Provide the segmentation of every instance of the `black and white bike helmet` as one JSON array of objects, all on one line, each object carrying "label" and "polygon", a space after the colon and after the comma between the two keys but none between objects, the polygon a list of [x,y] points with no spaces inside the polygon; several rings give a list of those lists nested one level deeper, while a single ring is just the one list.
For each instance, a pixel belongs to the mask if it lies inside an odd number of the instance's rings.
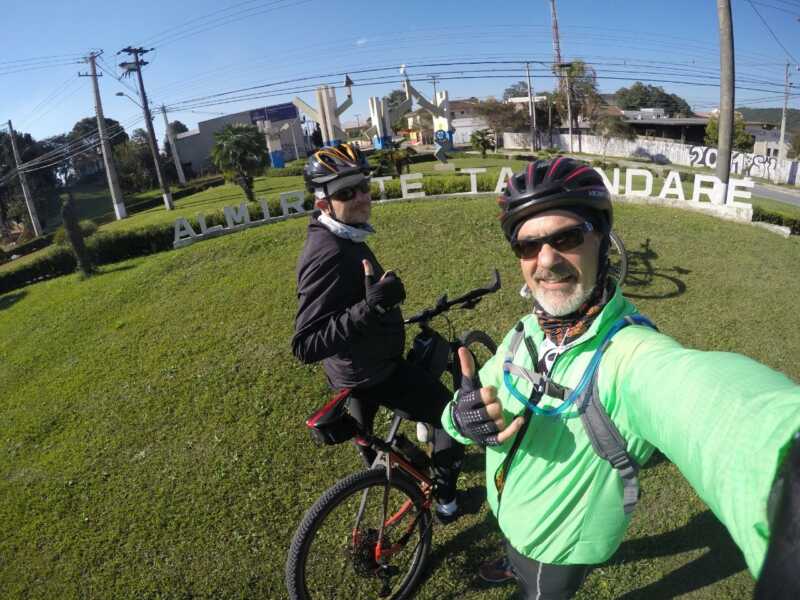
[{"label": "black and white bike helmet", "polygon": [[588,164],[566,157],[559,157],[552,160],[538,160],[527,165],[526,169],[509,177],[504,193],[498,197],[498,203],[501,209],[500,220],[503,231],[509,242],[513,241],[521,224],[534,215],[549,210],[575,208],[600,212],[605,218],[608,232],[611,228],[613,215],[610,195],[600,175]]},{"label": "black and white bike helmet", "polygon": [[313,193],[322,192],[327,197],[341,189],[357,185],[370,175],[371,168],[365,156],[357,146],[346,143],[342,143],[335,146],[323,148],[313,153],[308,159],[304,169],[304,179],[308,190]]}]

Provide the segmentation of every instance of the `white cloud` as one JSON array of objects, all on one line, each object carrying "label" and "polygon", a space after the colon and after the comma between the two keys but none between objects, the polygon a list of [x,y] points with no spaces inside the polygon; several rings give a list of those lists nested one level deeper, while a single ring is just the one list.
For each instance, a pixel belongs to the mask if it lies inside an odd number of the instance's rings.
[{"label": "white cloud", "polygon": [[360,38],[354,43],[358,46],[363,46],[367,44],[368,40],[367,38]]}]

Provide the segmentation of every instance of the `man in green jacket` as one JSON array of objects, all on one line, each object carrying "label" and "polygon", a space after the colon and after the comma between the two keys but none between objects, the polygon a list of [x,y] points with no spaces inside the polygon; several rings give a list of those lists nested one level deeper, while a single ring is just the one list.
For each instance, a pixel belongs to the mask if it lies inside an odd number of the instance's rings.
[{"label": "man in green jacket", "polygon": [[502,228],[519,260],[525,283],[523,294],[533,299],[533,308],[505,338],[494,357],[476,375],[470,354],[461,348],[463,385],[441,419],[445,428],[458,441],[486,446],[486,482],[488,501],[506,540],[506,558],[481,565],[481,577],[494,582],[515,576],[526,597],[545,600],[573,597],[591,566],[606,561],[619,547],[638,497],[637,471],[657,448],[673,461],[733,536],[754,576],[761,571],[770,534],[770,498],[784,458],[800,425],[800,387],[785,376],[743,356],[730,353],[693,351],[657,331],[621,293],[608,271],[609,234],[613,218],[610,197],[599,175],[589,166],[567,158],[531,163],[524,171],[511,177],[500,200]]}]

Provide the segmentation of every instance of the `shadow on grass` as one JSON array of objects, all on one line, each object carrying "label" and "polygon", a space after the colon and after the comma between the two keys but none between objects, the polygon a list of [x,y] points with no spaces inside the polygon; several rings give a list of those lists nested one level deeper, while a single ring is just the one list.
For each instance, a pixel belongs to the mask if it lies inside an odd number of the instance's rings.
[{"label": "shadow on grass", "polygon": [[[498,525],[492,514],[487,512],[484,518],[478,523],[459,532],[444,544],[438,546],[434,545],[426,573],[420,586],[424,587],[426,580],[452,556],[461,555],[464,559],[464,570],[460,588],[438,596],[439,600],[454,600],[462,598],[469,593],[474,593],[499,586],[482,583],[477,574],[480,564],[501,555],[504,551],[502,543],[490,544],[491,548],[487,547],[487,541],[498,537]],[[465,514],[477,514],[485,500],[486,494],[484,486],[474,486],[458,498]],[[508,588],[512,591],[516,590],[515,583],[508,583]]]},{"label": "shadow on grass", "polygon": [[628,271],[623,283],[623,292],[626,297],[637,299],[665,299],[674,298],[685,293],[687,288],[681,277],[692,272],[679,266],[673,266],[669,268],[657,267],[654,263],[660,257],[650,244],[651,240],[649,238],[636,250],[626,250],[628,261]]},{"label": "shadow on grass", "polygon": [[674,598],[720,581],[747,568],[744,559],[725,528],[710,511],[706,510],[693,518],[688,524],[676,530],[653,536],[625,541],[608,564],[634,563],[642,559],[662,557],[699,549],[707,548],[706,552],[700,557],[668,574],[659,580],[643,587],[620,596],[620,600],[663,600]]},{"label": "shadow on grass", "polygon": [[15,304],[28,294],[26,291],[21,291],[8,294],[0,297],[0,310],[3,310],[9,308]]},{"label": "shadow on grass", "polygon": [[653,468],[663,463],[668,463],[669,459],[656,449],[646,464],[641,468],[647,469]]}]

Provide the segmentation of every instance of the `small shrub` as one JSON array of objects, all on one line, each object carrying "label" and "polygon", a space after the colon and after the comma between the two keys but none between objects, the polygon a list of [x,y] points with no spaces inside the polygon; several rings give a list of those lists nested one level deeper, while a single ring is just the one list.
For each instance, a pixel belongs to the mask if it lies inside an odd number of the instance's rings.
[{"label": "small shrub", "polygon": [[[81,220],[78,224],[84,238],[89,238],[97,232],[97,225],[91,220]],[[68,244],[65,227],[62,224],[56,231],[53,237],[53,243],[62,246]]]}]

